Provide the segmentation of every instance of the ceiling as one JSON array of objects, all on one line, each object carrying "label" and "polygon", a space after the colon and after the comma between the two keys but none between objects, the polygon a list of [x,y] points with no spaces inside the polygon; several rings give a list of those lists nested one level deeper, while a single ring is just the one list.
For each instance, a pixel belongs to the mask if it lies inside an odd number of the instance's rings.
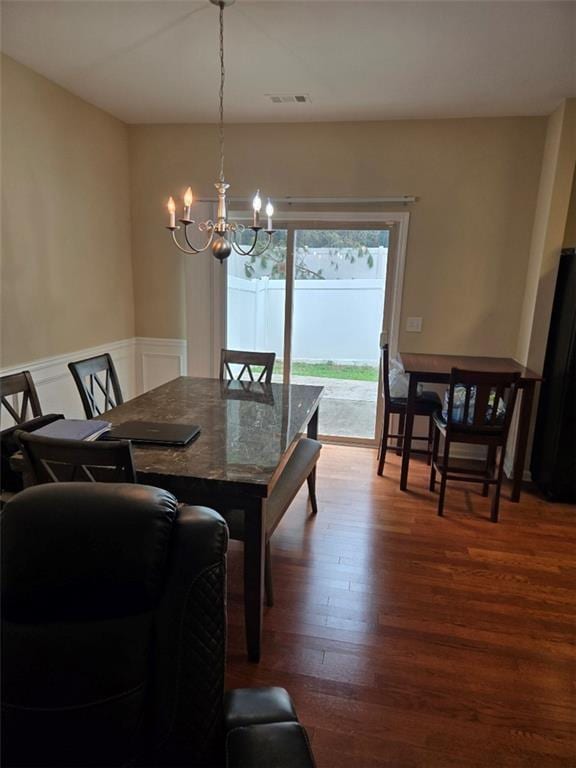
[{"label": "ceiling", "polygon": [[[576,95],[576,2],[533,1],[491,2],[484,0],[458,2],[398,0],[239,0],[225,11],[226,43],[226,118],[228,122],[333,121],[548,114],[564,97]],[[212,122],[217,118],[218,65],[217,36],[218,10],[205,0],[158,2],[154,0],[38,0],[4,0],[2,7],[2,51],[127,123]],[[273,104],[269,94],[308,94],[311,104]]]}]

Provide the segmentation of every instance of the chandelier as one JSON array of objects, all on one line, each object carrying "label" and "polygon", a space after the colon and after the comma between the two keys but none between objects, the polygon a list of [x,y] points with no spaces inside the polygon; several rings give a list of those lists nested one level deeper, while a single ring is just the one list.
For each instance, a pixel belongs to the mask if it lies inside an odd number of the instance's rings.
[{"label": "chandelier", "polygon": [[[171,233],[174,242],[179,250],[187,254],[197,254],[211,248],[213,254],[221,263],[230,256],[232,248],[239,254],[245,256],[258,256],[265,252],[271,243],[274,232],[272,226],[273,206],[269,198],[265,211],[267,219],[266,229],[261,224],[260,217],[262,202],[259,189],[253,200],[253,223],[250,228],[236,222],[229,222],[227,216],[227,207],[226,192],[230,185],[225,181],[224,172],[224,86],[225,78],[224,55],[224,8],[232,4],[235,0],[209,0],[219,7],[219,42],[220,64],[219,115],[219,129],[220,161],[219,180],[214,184],[218,197],[216,221],[208,220],[196,224],[192,217],[193,194],[191,187],[187,188],[183,198],[183,215],[179,220],[180,226],[176,224],[176,205],[174,199],[170,197],[167,205],[169,216],[169,224],[167,228]],[[190,230],[194,227],[205,235],[205,242],[197,247],[192,241]],[[238,238],[243,232],[252,230],[252,243],[245,248],[238,242]],[[181,243],[176,233],[181,232]],[[260,237],[261,231],[265,237]]]}]

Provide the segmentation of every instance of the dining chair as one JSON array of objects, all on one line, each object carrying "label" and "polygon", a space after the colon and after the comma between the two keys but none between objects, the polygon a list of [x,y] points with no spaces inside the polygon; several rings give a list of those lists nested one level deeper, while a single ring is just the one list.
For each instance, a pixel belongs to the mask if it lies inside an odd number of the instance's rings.
[{"label": "dining chair", "polygon": [[[21,372],[0,377],[0,405],[3,406],[15,423],[19,424],[42,415],[42,411],[36,388],[31,373],[26,370]],[[9,396],[20,400],[20,403],[8,400]]]},{"label": "dining chair", "polygon": [[21,474],[11,469],[10,458],[18,449],[13,433],[21,426],[29,425],[29,429],[38,428],[58,417],[52,415],[44,418],[36,388],[30,371],[24,371],[0,377],[0,409],[4,409],[12,423],[0,432],[0,509],[15,495],[23,488]]},{"label": "dining chair", "polygon": [[[301,436],[267,502],[265,529],[265,592],[267,605],[272,606],[274,602],[271,557],[270,538],[304,482],[307,482],[312,512],[315,516],[318,511],[315,477],[315,469],[320,453],[321,445],[318,441]],[[275,353],[265,353],[222,349],[221,354],[220,379],[226,382],[226,373],[231,379],[242,381],[244,376],[248,376],[250,382],[260,383],[264,386],[270,387],[275,357]],[[231,539],[244,541],[244,510],[229,510],[221,513],[228,522]],[[239,373],[235,376],[229,365],[241,366]],[[251,366],[261,368],[260,372],[255,372]]]},{"label": "dining chair", "polygon": [[137,479],[130,441],[105,441],[101,442],[53,438],[37,435],[23,431],[16,431],[15,436],[23,454],[29,479],[33,485],[60,482],[82,481],[95,482],[117,482],[136,483]]},{"label": "dining chair", "polygon": [[[435,427],[430,482],[430,490],[435,491],[436,473],[441,475],[438,505],[438,515],[443,516],[445,495],[447,480],[482,483],[483,487],[482,496],[488,496],[490,484],[496,486],[491,508],[491,522],[498,522],[499,504],[504,465],[505,449],[518,389],[519,373],[509,373],[469,371],[453,368],[451,373],[446,410],[435,412],[433,419]],[[450,448],[453,443],[462,443],[487,447],[486,461],[478,468],[471,464],[459,465],[450,461]],[[440,435],[444,437],[443,458],[439,459]]]},{"label": "dining chair", "polygon": [[57,420],[65,417],[61,414],[45,414],[6,428],[0,431],[0,510],[17,493],[24,489],[22,473],[12,467],[11,459],[20,449],[20,445],[14,434],[18,431],[32,432]]},{"label": "dining chair", "polygon": [[[389,349],[387,344],[381,348],[381,373],[384,414],[377,475],[382,476],[389,440],[396,439],[396,454],[400,455],[403,445],[406,412],[407,406],[407,397],[392,397],[390,391],[390,382]],[[441,400],[436,392],[424,390],[416,399],[415,406],[415,415],[427,417],[429,421],[428,436],[413,436],[411,440],[425,441],[427,445],[426,449],[409,448],[411,453],[426,455],[429,466],[432,460],[432,447],[434,432],[432,417],[435,411],[441,408]],[[399,415],[398,433],[390,433],[390,419],[392,415]]]},{"label": "dining chair", "polygon": [[99,415],[123,403],[121,388],[113,361],[109,353],[69,363],[68,367],[78,388],[86,416],[89,419]]},{"label": "dining chair", "polygon": [[[276,354],[273,352],[269,353],[223,349],[221,350],[220,379],[224,381],[227,377],[231,380],[243,380],[246,375],[250,381],[262,382],[267,384],[271,383]],[[240,366],[240,370],[235,374],[231,366]]]}]

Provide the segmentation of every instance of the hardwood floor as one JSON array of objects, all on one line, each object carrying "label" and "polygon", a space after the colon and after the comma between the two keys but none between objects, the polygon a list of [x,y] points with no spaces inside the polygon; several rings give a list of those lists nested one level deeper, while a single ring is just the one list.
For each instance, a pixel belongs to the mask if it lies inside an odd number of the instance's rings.
[{"label": "hardwood floor", "polygon": [[414,459],[410,469],[410,493],[399,492],[400,459],[393,454],[387,461],[382,479],[376,476],[376,452],[371,449],[325,446],[318,467],[319,514],[315,520],[308,515],[305,490],[298,496],[272,540],[276,605],[265,610],[262,662],[250,665],[245,656],[241,585],[241,545],[232,542],[229,560],[229,650],[228,687],[278,685],[288,688],[311,738],[319,768],[441,767],[576,766],[575,718],[576,560],[576,506],[552,505],[526,492],[519,505],[510,503],[504,487],[499,524],[489,523],[489,501],[480,495],[480,486],[448,485],[444,519],[436,516],[437,495],[428,493],[428,467]]}]

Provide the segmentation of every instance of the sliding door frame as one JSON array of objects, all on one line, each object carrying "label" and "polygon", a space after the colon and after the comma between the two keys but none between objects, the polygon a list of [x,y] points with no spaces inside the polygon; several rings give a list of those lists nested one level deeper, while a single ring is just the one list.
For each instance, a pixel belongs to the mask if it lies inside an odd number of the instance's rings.
[{"label": "sliding door frame", "polygon": [[[313,212],[291,211],[278,214],[275,223],[277,229],[287,229],[286,284],[284,326],[284,355],[283,378],[285,385],[290,382],[292,356],[292,323],[294,307],[294,234],[297,229],[389,229],[390,237],[385,285],[384,309],[381,328],[380,343],[388,343],[391,357],[397,356],[400,331],[402,299],[410,212],[406,211],[376,212]],[[227,320],[227,269],[221,269],[212,286],[214,311],[213,316],[214,339],[215,345],[213,359],[219,359],[219,349],[226,346]],[[381,396],[382,384],[379,375],[375,438],[361,438],[319,435],[325,442],[373,446],[378,444],[381,429],[383,405]],[[244,212],[234,212],[230,217],[240,221],[248,221],[250,217]]]}]

